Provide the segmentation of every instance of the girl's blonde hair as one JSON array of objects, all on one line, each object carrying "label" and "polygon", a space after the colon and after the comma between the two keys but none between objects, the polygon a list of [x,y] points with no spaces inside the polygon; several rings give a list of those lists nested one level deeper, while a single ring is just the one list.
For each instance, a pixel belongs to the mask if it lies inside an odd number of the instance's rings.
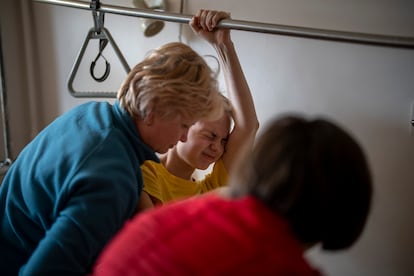
[{"label": "girl's blonde hair", "polygon": [[139,118],[142,119],[150,112],[154,112],[163,117],[173,117],[177,115],[196,120],[203,118],[214,119],[219,118],[223,113],[225,103],[218,89],[217,81],[204,59],[188,46],[182,43],[176,42],[172,42],[154,50],[141,62],[133,68],[120,88],[117,97],[121,106],[135,119]]}]

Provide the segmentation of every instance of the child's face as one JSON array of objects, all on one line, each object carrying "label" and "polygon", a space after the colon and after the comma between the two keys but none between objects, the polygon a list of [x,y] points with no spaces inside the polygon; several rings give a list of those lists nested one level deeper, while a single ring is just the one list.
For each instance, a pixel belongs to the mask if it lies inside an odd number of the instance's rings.
[{"label": "child's face", "polygon": [[217,161],[223,155],[229,134],[230,124],[227,114],[220,119],[215,121],[199,121],[190,128],[186,143],[177,143],[177,152],[184,161],[193,167],[202,170],[207,168],[211,164]]}]

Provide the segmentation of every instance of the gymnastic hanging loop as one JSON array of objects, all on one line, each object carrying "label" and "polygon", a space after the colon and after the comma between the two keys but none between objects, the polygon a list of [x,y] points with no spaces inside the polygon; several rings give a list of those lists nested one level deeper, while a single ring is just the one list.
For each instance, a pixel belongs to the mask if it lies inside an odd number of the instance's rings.
[{"label": "gymnastic hanging loop", "polygon": [[[92,62],[90,66],[90,73],[93,79],[98,82],[102,82],[106,80],[109,75],[110,71],[110,64],[107,60],[102,54],[104,49],[108,43],[108,40],[106,36],[102,36],[99,40],[99,51],[96,57]],[[94,31],[97,37],[101,35],[104,28],[104,13],[98,11],[100,4],[99,0],[92,0],[90,6],[92,8],[92,12],[94,21]],[[98,77],[95,74],[95,67],[97,62],[100,57],[104,58],[105,64],[105,71],[102,76]]]},{"label": "gymnastic hanging loop", "polygon": [[[102,54],[105,47],[111,46],[113,50],[125,71],[128,74],[131,70],[126,60],[112,36],[109,30],[104,27],[104,16],[105,12],[101,11],[101,5],[99,0],[92,0],[89,5],[93,16],[94,26],[90,28],[80,49],[68,77],[67,87],[72,96],[77,97],[86,97],[115,98],[117,94],[117,91],[98,91],[78,90],[74,88],[74,81],[83,58],[90,41],[91,40],[99,40],[99,52],[94,61],[95,65],[91,63],[90,72],[93,78],[97,81],[99,80],[104,81],[108,76],[110,72],[110,67],[109,63]],[[104,58],[106,69],[102,77],[96,77],[95,71],[96,61],[100,58]]]}]

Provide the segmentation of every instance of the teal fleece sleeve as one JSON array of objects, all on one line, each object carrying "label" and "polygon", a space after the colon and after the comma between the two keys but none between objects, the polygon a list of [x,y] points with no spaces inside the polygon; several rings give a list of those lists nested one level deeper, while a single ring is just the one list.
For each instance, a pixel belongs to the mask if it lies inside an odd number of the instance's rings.
[{"label": "teal fleece sleeve", "polygon": [[111,239],[124,223],[134,212],[138,200],[137,175],[140,179],[139,166],[133,164],[138,161],[133,158],[116,133],[112,133],[100,144],[72,171],[66,172],[71,176],[64,178],[65,184],[56,199],[55,211],[50,215],[55,217],[53,223],[47,231],[45,236],[40,242],[27,262],[20,270],[20,275],[84,275],[88,273],[84,268],[91,268],[94,261],[107,242]]}]

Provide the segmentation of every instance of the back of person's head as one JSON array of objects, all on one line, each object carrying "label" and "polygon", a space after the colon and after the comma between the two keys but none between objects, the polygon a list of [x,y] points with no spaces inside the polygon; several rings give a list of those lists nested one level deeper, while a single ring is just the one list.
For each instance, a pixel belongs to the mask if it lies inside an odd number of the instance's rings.
[{"label": "back of person's head", "polygon": [[270,123],[257,141],[254,150],[248,158],[243,159],[245,163],[240,165],[230,185],[232,194],[236,196],[251,194],[288,221],[295,236],[305,245],[321,243],[323,248],[329,250],[336,250],[348,248],[356,241],[362,232],[366,222],[370,208],[372,193],[372,186],[370,173],[366,158],[360,146],[347,132],[330,121],[323,119],[308,120],[297,116],[285,116]]},{"label": "back of person's head", "polygon": [[144,118],[150,112],[154,112],[163,117],[171,117],[178,115],[193,119],[208,118],[215,119],[222,115],[223,105],[223,101],[219,91],[217,81],[212,71],[203,58],[187,45],[177,42],[172,42],[154,50],[141,62],[134,67],[128,75],[118,92],[117,97],[122,107],[134,118]]}]

